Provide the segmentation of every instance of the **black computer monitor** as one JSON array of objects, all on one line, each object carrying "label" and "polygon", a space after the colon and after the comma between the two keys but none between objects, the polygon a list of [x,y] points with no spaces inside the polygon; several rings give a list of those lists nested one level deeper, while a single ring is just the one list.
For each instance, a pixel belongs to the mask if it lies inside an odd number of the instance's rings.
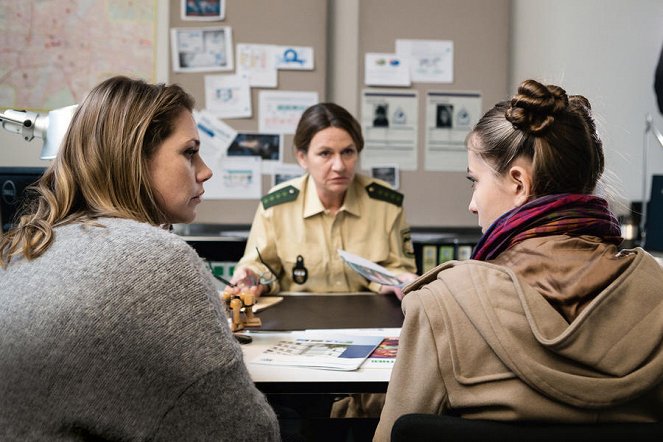
[{"label": "black computer monitor", "polygon": [[663,175],[654,175],[652,179],[651,196],[648,204],[646,213],[645,238],[645,249],[649,251],[659,252],[663,252]]},{"label": "black computer monitor", "polygon": [[17,210],[20,208],[25,188],[37,181],[47,168],[43,167],[0,167],[0,215],[1,231],[4,232],[8,231],[14,223]]}]

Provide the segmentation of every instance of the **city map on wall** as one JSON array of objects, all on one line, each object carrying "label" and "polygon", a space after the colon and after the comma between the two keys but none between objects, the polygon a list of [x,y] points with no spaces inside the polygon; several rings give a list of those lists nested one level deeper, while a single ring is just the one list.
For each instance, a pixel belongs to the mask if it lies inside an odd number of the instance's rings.
[{"label": "city map on wall", "polygon": [[66,1],[50,0],[36,0],[22,1],[0,0],[0,104],[0,108],[26,109],[36,111],[50,110],[78,103],[91,88],[105,78],[118,74],[141,78],[151,82],[156,78],[156,46],[157,2],[153,0],[70,0]]}]

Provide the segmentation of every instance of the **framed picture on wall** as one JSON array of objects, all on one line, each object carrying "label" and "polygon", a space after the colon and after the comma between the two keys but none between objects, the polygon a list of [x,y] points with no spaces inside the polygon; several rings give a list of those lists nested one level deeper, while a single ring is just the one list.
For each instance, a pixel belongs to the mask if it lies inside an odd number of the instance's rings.
[{"label": "framed picture on wall", "polygon": [[181,20],[207,21],[219,21],[225,19],[225,0],[181,0]]},{"label": "framed picture on wall", "polygon": [[382,180],[390,184],[393,189],[399,189],[399,170],[398,166],[394,164],[388,165],[373,165],[371,168],[371,176]]},{"label": "framed picture on wall", "polygon": [[194,72],[227,71],[233,70],[233,59],[232,28],[223,26],[216,27],[188,28],[171,28],[171,44],[173,67],[174,72]]}]

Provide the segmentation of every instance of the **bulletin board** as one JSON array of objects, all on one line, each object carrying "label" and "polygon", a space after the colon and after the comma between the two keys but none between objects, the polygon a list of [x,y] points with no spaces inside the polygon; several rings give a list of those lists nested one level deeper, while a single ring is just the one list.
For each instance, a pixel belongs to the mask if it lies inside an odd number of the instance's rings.
[{"label": "bulletin board", "polygon": [[[223,119],[223,121],[239,132],[257,132],[259,123],[257,116],[259,91],[317,91],[320,101],[324,101],[326,96],[327,22],[327,0],[289,0],[285,1],[263,0],[235,0],[225,1],[225,18],[221,21],[198,21],[182,20],[180,2],[171,0],[169,11],[169,28],[179,28],[220,26],[229,26],[232,30],[232,43],[235,47],[238,43],[283,45],[312,47],[314,52],[314,70],[299,71],[291,70],[278,70],[278,86],[274,88],[251,88],[253,114],[250,118]],[[197,223],[221,224],[250,224],[252,220],[259,203],[258,199],[235,199],[231,200],[204,200],[198,208]],[[169,82],[179,84],[195,97],[197,110],[205,107],[204,79],[205,75],[232,74],[236,72],[175,72],[169,59]],[[287,163],[295,163],[292,147],[293,134],[284,134],[283,161]],[[262,175],[263,194],[267,193],[271,185],[271,175]]]},{"label": "bulletin board", "polygon": [[[409,222],[412,226],[458,227],[477,226],[476,217],[467,211],[471,195],[470,183],[465,179],[465,172],[425,171],[423,148],[425,137],[426,94],[430,91],[477,91],[481,93],[482,113],[488,110],[497,102],[507,98],[508,86],[510,0],[411,0],[406,2],[401,0],[359,0],[359,57],[358,82],[360,90],[372,88],[364,85],[364,53],[394,53],[396,39],[451,40],[454,46],[453,83],[414,83],[409,87],[394,87],[395,91],[415,90],[418,94],[419,119],[418,138],[418,157],[416,170],[400,172],[400,191],[405,194],[404,204]],[[361,110],[361,102],[356,108]]]}]

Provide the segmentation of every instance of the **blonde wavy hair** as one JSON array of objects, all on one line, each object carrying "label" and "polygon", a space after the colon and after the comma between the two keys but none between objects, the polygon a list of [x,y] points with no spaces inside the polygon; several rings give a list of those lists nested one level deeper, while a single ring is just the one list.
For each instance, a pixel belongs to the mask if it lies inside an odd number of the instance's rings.
[{"label": "blonde wavy hair", "polygon": [[22,209],[16,226],[0,238],[0,266],[6,268],[13,256],[21,255],[34,260],[46,251],[54,239],[53,227],[78,222],[92,224],[97,217],[113,217],[131,219],[156,225],[167,223],[166,215],[158,205],[152,189],[148,172],[148,161],[162,143],[174,130],[174,123],[183,111],[193,111],[194,99],[177,85],[149,84],[144,81],[117,76],[103,81],[90,92],[77,109],[55,160],[38,182],[27,190],[28,198]]}]

